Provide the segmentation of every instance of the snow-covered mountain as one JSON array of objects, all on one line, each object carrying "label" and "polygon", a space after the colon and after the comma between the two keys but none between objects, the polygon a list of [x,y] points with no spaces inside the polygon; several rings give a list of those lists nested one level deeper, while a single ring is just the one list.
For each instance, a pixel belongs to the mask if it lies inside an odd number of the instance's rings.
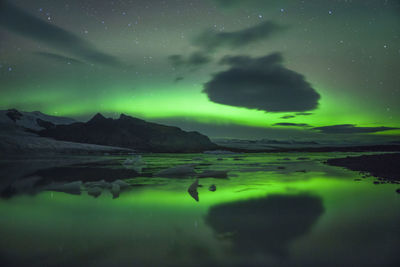
[{"label": "snow-covered mountain", "polygon": [[0,123],[2,124],[15,125],[24,128],[34,130],[40,130],[46,128],[43,126],[49,123],[56,125],[63,124],[70,124],[76,122],[74,119],[63,117],[58,117],[44,114],[38,111],[30,112],[19,111],[15,109],[11,109],[7,110],[0,110]]},{"label": "snow-covered mountain", "polygon": [[115,153],[129,153],[133,150],[122,148],[71,142],[59,141],[49,138],[41,137],[33,132],[44,129],[46,125],[68,125],[77,121],[69,118],[58,117],[47,115],[37,111],[33,112],[26,112],[10,109],[10,110],[0,110],[0,160],[15,155],[22,156],[64,154],[92,154]]}]

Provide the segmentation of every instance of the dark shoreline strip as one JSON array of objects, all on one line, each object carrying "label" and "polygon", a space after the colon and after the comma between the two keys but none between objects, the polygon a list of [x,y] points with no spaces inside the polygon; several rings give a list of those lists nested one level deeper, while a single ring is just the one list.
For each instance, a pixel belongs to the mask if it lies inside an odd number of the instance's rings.
[{"label": "dark shoreline strip", "polygon": [[376,177],[380,180],[389,182],[394,183],[400,183],[400,153],[386,153],[388,154],[368,155],[364,155],[355,157],[351,157],[330,159],[325,162],[329,165],[343,167],[355,171],[363,172],[367,172]]}]

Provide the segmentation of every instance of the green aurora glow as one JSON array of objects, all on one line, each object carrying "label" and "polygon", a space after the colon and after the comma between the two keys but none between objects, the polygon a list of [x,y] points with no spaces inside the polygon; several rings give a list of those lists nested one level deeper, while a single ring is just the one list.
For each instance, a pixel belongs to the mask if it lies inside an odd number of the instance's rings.
[{"label": "green aurora glow", "polygon": [[[397,1],[355,1],[347,3],[336,1],[283,1],[261,5],[254,1],[238,6],[225,7],[214,1],[155,1],[148,3],[144,1],[122,1],[111,8],[109,1],[82,1],[83,8],[75,1],[67,1],[49,4],[45,1],[33,1],[19,0],[14,3],[21,9],[44,21],[49,16],[46,23],[53,24],[65,29],[95,45],[97,49],[122,60],[124,67],[116,67],[90,62],[80,63],[55,60],[36,53],[53,53],[80,59],[48,44],[17,34],[6,27],[0,27],[0,85],[0,109],[16,108],[28,111],[39,110],[45,113],[86,119],[95,113],[100,112],[113,116],[124,113],[153,121],[175,119],[179,127],[179,120],[189,121],[195,126],[197,122],[210,128],[216,125],[234,125],[272,129],[296,129],[308,133],[308,127],[296,127],[274,126],[275,123],[287,122],[321,127],[330,125],[353,124],[364,127],[400,127],[400,99],[398,70],[400,66],[400,26]],[[267,55],[276,51],[281,52],[284,58],[284,66],[301,74],[321,96],[317,109],[308,111],[314,114],[307,116],[297,116],[295,112],[268,112],[219,104],[210,101],[202,89],[215,73],[228,69],[216,63],[225,55],[250,55],[254,57]],[[167,56],[178,54],[185,56],[198,50],[194,41],[199,34],[206,29],[213,29],[219,32],[229,32],[252,27],[267,19],[288,28],[265,41],[253,43],[242,49],[231,49],[223,47],[211,53],[212,62],[194,69],[171,66]],[[400,136],[399,129],[369,134]],[[286,115],[296,116],[286,120],[281,117]],[[184,77],[177,83],[175,77]]]}]

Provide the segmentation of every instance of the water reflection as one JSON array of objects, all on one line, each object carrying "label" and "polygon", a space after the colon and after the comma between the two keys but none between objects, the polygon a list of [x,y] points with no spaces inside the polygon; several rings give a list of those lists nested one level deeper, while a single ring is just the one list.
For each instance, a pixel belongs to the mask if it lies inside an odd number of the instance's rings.
[{"label": "water reflection", "polygon": [[[89,165],[80,158],[7,162],[4,169],[0,161],[0,189],[10,186],[17,189],[17,194],[7,199],[0,199],[0,260],[3,266],[221,266],[364,266],[371,263],[377,266],[395,266],[400,260],[398,250],[400,243],[400,195],[394,192],[398,185],[374,185],[371,178],[361,178],[360,174],[323,164],[326,159],[340,154],[309,154],[306,159],[303,154],[293,153],[289,155],[261,154],[241,154],[239,159],[235,156],[150,154],[142,156],[147,165],[138,178],[125,173],[125,158],[117,157],[94,159]],[[157,177],[160,171],[188,164],[192,166],[197,176],[185,178]],[[53,191],[42,191],[40,186],[59,181],[69,186],[78,186],[77,180],[82,180],[80,196],[58,192],[60,188],[53,187]],[[126,185],[120,182],[116,185],[114,179],[125,177],[130,189],[122,192],[119,198],[113,199]],[[89,188],[105,188],[96,199],[88,193]],[[198,177],[198,186],[193,186],[193,197],[188,190]],[[36,194],[28,196],[29,191]]]},{"label": "water reflection", "polygon": [[288,247],[294,239],[309,232],[324,210],[321,198],[315,196],[305,195],[271,195],[264,198],[241,201],[214,206],[210,208],[205,222],[212,227],[220,238],[227,238],[233,242],[235,253],[252,254],[265,253],[274,255],[280,257],[286,257],[288,253]]}]

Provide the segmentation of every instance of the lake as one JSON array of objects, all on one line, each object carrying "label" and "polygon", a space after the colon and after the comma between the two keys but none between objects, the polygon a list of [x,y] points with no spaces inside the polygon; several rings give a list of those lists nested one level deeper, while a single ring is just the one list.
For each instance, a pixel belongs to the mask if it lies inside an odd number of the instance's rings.
[{"label": "lake", "polygon": [[[17,194],[0,200],[0,259],[3,266],[349,266],[397,266],[400,262],[400,194],[395,192],[400,186],[395,184],[373,184],[375,179],[356,172],[324,164],[325,159],[360,154],[356,153],[261,153],[257,154],[143,154],[142,176],[132,178],[123,177],[131,186],[114,199],[107,189],[97,198],[87,194],[84,187],[80,195],[45,190],[30,194]],[[50,179],[57,180],[57,176],[66,176],[62,165],[75,164],[80,167],[71,169],[77,173],[89,167],[96,170],[101,180],[109,170],[120,173],[131,168],[123,164],[127,157],[117,156],[106,156],[96,157],[82,156],[71,158],[46,158],[3,160],[1,165],[9,176],[3,174],[3,182],[17,179],[51,167],[52,171],[47,173]],[[228,171],[228,178],[201,178],[197,189],[198,201],[187,192],[195,178],[164,178],[153,175],[163,169],[191,163],[197,173],[209,170],[216,171]],[[210,191],[212,184],[216,190]]]}]

